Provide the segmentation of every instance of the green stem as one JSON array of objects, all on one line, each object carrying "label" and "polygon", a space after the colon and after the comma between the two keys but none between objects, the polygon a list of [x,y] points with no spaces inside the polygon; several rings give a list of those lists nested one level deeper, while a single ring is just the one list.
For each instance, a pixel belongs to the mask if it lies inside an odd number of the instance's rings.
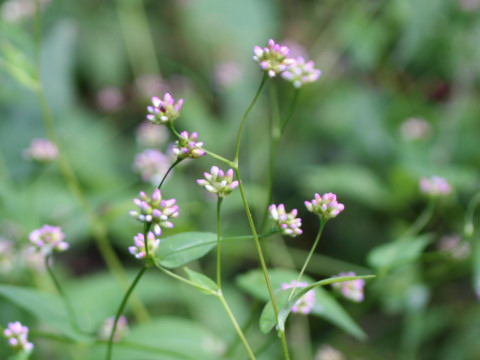
[{"label": "green stem", "polygon": [[221,224],[220,213],[223,197],[218,197],[217,204],[217,265],[217,269],[216,267],[217,273],[217,287],[220,292],[221,288]]},{"label": "green stem", "polygon": [[[119,22],[122,30],[126,48],[134,74],[137,78],[146,73],[152,73],[160,76],[160,69],[156,59],[155,47],[149,27],[144,4],[141,0],[137,1],[117,0],[116,5]],[[143,39],[140,41],[137,39]]]},{"label": "green stem", "polygon": [[475,230],[474,226],[473,221],[474,214],[476,209],[480,203],[480,192],[473,196],[468,205],[465,217],[464,234],[468,237],[472,236]]},{"label": "green stem", "polygon": [[204,147],[203,149],[206,154],[224,163],[230,167],[234,167],[235,165],[234,163],[227,159],[215,153],[205,149]]},{"label": "green stem", "polygon": [[[278,324],[278,314],[279,312],[277,303],[274,294],[271,282],[269,276],[268,271],[263,253],[259,239],[251,213],[246,197],[243,185],[238,167],[234,167],[234,169],[237,179],[239,182],[239,188],[247,217],[252,233],[256,248],[259,258],[261,266],[264,276],[274,312]],[[285,360],[289,360],[290,359],[288,351],[288,347],[286,341],[285,333],[281,330],[280,334]]]},{"label": "green stem", "polygon": [[57,291],[61,297],[67,312],[72,328],[80,332],[80,326],[79,328],[78,320],[75,314],[73,307],[66,294],[61,286],[52,269],[50,265],[50,261],[52,258],[51,254],[50,255],[45,256],[45,265],[48,273]]},{"label": "green stem", "polygon": [[123,312],[127,302],[134,289],[138,283],[141,278],[148,268],[147,266],[144,266],[137,275],[129,288],[124,296],[120,305],[117,311],[110,336],[107,347],[107,354],[106,359],[111,360],[112,356],[113,344],[113,339],[117,328],[117,324],[119,319]]},{"label": "green stem", "polygon": [[169,276],[184,283],[196,288],[197,289],[203,291],[201,292],[206,292],[212,295],[218,296],[216,292],[204,287],[197,284],[172,272],[172,271],[168,270],[162,266],[157,262],[155,262],[155,266],[163,272]]},{"label": "green stem", "polygon": [[324,228],[326,222],[324,219],[320,218],[320,226],[316,237],[313,245],[306,259],[300,272],[289,296],[289,300],[291,299],[294,293],[298,283],[303,275],[307,266],[308,265],[313,254],[317,246]]},{"label": "green stem", "polygon": [[241,122],[238,133],[236,142],[236,146],[235,155],[233,163],[238,165],[238,163],[240,148],[241,139],[243,131],[244,126],[246,122],[246,120],[249,114],[256,102],[268,78],[268,74],[266,72],[263,77],[259,87],[250,105],[244,115]]},{"label": "green stem", "polygon": [[281,123],[280,135],[281,134],[283,134],[285,128],[292,116],[298,101],[299,96],[300,92],[300,89],[295,89],[294,91],[294,95],[289,107]]},{"label": "green stem", "polygon": [[222,289],[219,289],[217,295],[218,298],[225,309],[230,319],[236,330],[238,335],[244,346],[250,358],[250,359],[254,360],[256,359],[254,354],[249,345],[248,342],[245,337],[241,328],[235,318],[225,299],[221,290]]},{"label": "green stem", "polygon": [[415,235],[419,233],[426,225],[431,218],[433,214],[433,212],[435,205],[435,199],[430,199],[429,202],[424,210],[418,217],[412,225],[404,232],[400,238],[407,238]]}]

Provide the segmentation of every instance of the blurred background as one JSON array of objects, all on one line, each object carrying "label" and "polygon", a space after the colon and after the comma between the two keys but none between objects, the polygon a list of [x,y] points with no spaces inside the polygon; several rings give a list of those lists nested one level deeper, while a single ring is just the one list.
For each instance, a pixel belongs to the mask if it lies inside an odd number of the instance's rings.
[{"label": "blurred background", "polygon": [[[323,74],[317,82],[302,88],[298,104],[279,146],[274,183],[274,201],[299,210],[305,235],[294,239],[274,239],[266,245],[273,266],[299,269],[315,237],[319,222],[302,205],[316,193],[335,192],[346,209],[338,218],[329,222],[308,272],[316,280],[346,271],[380,276],[367,284],[365,301],[361,305],[339,300],[369,337],[361,342],[321,319],[294,317],[291,326],[295,359],[329,359],[321,352],[325,343],[342,353],[345,359],[392,359],[479,360],[480,297],[478,235],[464,234],[466,210],[479,185],[480,87],[480,0],[356,0],[278,1],[164,0],[71,1],[39,0],[42,18],[41,41],[41,80],[53,115],[59,143],[73,169],[88,202],[103,225],[123,264],[134,272],[139,265],[126,251],[141,226],[127,215],[139,190],[150,192],[173,159],[169,150],[173,139],[164,128],[142,125],[151,97],[170,92],[174,98],[186,100],[176,130],[197,131],[206,148],[231,159],[238,126],[263,76],[252,57],[255,44],[263,47],[270,38],[289,46],[293,55],[312,59]],[[112,288],[110,303],[96,307],[90,298],[112,281],[96,246],[90,220],[66,184],[57,163],[40,165],[25,159],[23,152],[34,138],[46,137],[41,107],[29,83],[35,63],[35,3],[31,0],[0,0],[0,238],[10,241],[19,255],[31,231],[47,223],[61,226],[71,247],[55,264],[78,306],[88,309],[91,318],[84,320],[94,327],[114,311],[121,290]],[[260,223],[265,204],[271,93],[277,94],[280,114],[285,112],[293,96],[292,85],[276,78],[269,83],[248,120],[241,156],[241,168],[254,213]],[[162,192],[166,198],[176,197],[182,214],[165,236],[184,231],[215,231],[215,201],[203,193],[194,180],[219,162],[206,158],[183,163],[173,171]],[[221,338],[223,325],[208,323],[209,304],[193,304],[188,293],[158,274],[152,274],[138,295],[157,315],[176,313],[191,317]],[[237,310],[246,320],[251,299],[235,285],[237,276],[258,266],[253,242],[234,242],[225,249],[225,278],[230,280],[232,298],[238,297]],[[421,176],[443,176],[452,186],[454,193],[438,202],[431,219],[406,247],[392,245],[425,210],[428,200],[419,193],[418,183]],[[52,291],[52,286],[33,260],[19,256],[2,267],[1,281]],[[249,233],[239,194],[234,194],[224,202],[223,232],[231,236]],[[44,341],[33,359],[97,358],[87,348],[74,355],[68,344]],[[14,318],[29,319],[30,315],[3,296],[0,300],[0,320],[3,325]],[[215,270],[214,253],[197,263],[210,276]],[[264,359],[275,359],[278,354],[265,352]]]}]

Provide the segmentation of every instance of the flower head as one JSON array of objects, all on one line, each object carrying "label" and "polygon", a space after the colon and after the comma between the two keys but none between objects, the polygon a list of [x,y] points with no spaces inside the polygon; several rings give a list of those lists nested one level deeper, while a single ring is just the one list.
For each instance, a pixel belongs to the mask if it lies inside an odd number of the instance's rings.
[{"label": "flower head", "polygon": [[[314,290],[310,290],[298,300],[292,308],[292,312],[294,313],[309,314],[314,306],[316,301],[315,298],[315,294]],[[294,280],[289,283],[282,283],[281,288],[284,290],[292,288],[303,288],[308,286],[308,283],[304,282],[297,282]]]},{"label": "flower head", "polygon": [[17,322],[9,323],[7,327],[4,331],[4,335],[7,339],[9,345],[13,348],[18,351],[23,351],[28,352],[32,351],[33,347],[34,347],[33,343],[28,342],[28,338],[27,340],[29,330],[28,327],[22,325],[20,322],[16,321]]},{"label": "flower head", "polygon": [[336,195],[332,193],[327,193],[321,196],[317,192],[311,202],[305,200],[305,205],[308,211],[316,213],[320,217],[325,221],[335,217],[344,210],[344,205],[337,202]]},{"label": "flower head", "polygon": [[299,88],[303,85],[308,83],[315,82],[319,78],[321,74],[320,70],[314,68],[314,62],[310,60],[306,62],[303,57],[298,57],[290,67],[280,75],[285,79],[292,82],[295,88]]},{"label": "flower head", "polygon": [[23,151],[23,155],[26,159],[30,159],[35,161],[44,163],[53,161],[57,159],[59,154],[58,148],[56,144],[47,139],[41,138],[36,138],[31,141],[30,147]]},{"label": "flower head", "polygon": [[451,185],[447,181],[447,180],[441,177],[435,176],[431,176],[430,178],[424,177],[421,178],[419,184],[420,190],[425,194],[430,197],[435,197],[433,198],[444,196],[450,194],[452,190]]},{"label": "flower head", "polygon": [[61,252],[66,250],[69,248],[69,244],[63,241],[65,235],[62,231],[60,227],[53,226],[49,225],[44,225],[43,227],[32,231],[29,236],[30,243],[31,241],[36,249],[41,251],[45,255],[49,255],[53,252]]},{"label": "flower head", "polygon": [[175,199],[164,200],[159,189],[156,188],[149,199],[142,190],[139,194],[139,198],[134,198],[134,204],[138,206],[139,210],[130,211],[130,215],[142,222],[152,223],[153,227],[153,231],[158,237],[161,233],[161,227],[168,228],[173,228],[173,224],[170,219],[178,217],[178,207]]},{"label": "flower head", "polygon": [[225,173],[216,166],[212,166],[210,173],[204,172],[205,179],[198,179],[197,182],[199,185],[204,187],[207,191],[218,194],[219,197],[224,197],[230,194],[238,185],[238,181],[233,181],[233,171],[234,170],[230,169]]},{"label": "flower head", "polygon": [[[138,233],[134,238],[134,245],[128,248],[129,252],[133,255],[138,259],[142,259],[146,258],[146,254],[145,238],[143,233]],[[153,258],[158,248],[161,240],[156,238],[154,233],[148,231],[147,237],[147,241],[148,251],[149,257]]]},{"label": "flower head", "polygon": [[[113,337],[113,342],[118,342],[124,337],[128,334],[129,330],[127,319],[125,316],[121,315],[118,319],[115,333]],[[106,319],[103,323],[99,331],[98,337],[102,340],[109,340],[110,336],[113,329],[115,317],[113,316]]]},{"label": "flower head", "polygon": [[[332,286],[340,291],[343,296],[355,302],[359,302],[363,301],[364,297],[364,289],[365,281],[362,279],[357,279],[355,280],[333,283]],[[337,275],[340,277],[353,276],[357,275],[353,272],[349,272],[345,273],[343,272]]]},{"label": "flower head", "polygon": [[296,61],[288,57],[290,51],[288,47],[277,44],[271,38],[268,42],[266,47],[262,48],[258,46],[254,46],[254,54],[253,59],[258,63],[260,67],[263,71],[267,72],[269,77],[273,77],[285,71]]},{"label": "flower head", "polygon": [[151,122],[147,121],[143,121],[136,129],[136,139],[139,144],[146,147],[155,147],[162,146],[167,141],[168,135],[168,130],[164,127],[157,126]]},{"label": "flower head", "polygon": [[180,139],[175,142],[175,145],[172,150],[175,155],[179,158],[198,158],[206,155],[206,152],[202,148],[204,142],[197,142],[198,138],[198,134],[194,131],[190,136],[187,131],[183,131],[180,135]]},{"label": "flower head", "polygon": [[148,182],[155,186],[159,184],[162,178],[167,171],[169,167],[170,162],[169,158],[160,151],[151,149],[147,149],[142,152],[136,155],[133,166],[133,170],[141,175],[141,177],[144,182]]},{"label": "flower head", "polygon": [[293,209],[290,213],[286,213],[285,208],[283,204],[277,206],[273,204],[269,206],[269,216],[274,222],[277,228],[285,235],[293,237],[302,234],[301,225],[301,219],[296,217],[298,213],[297,209]]},{"label": "flower head", "polygon": [[151,99],[152,101],[152,105],[147,107],[148,114],[146,118],[150,121],[155,124],[166,124],[172,122],[180,116],[180,111],[184,101],[185,100],[181,99],[176,103],[172,96],[168,93],[166,93],[163,100],[155,96]]}]

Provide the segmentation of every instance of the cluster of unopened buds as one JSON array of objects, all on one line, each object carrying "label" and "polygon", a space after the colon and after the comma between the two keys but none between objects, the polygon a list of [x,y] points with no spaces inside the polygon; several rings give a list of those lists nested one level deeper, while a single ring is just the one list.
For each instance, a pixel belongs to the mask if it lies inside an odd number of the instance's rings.
[{"label": "cluster of unopened buds", "polygon": [[230,194],[239,184],[237,180],[233,181],[233,176],[234,174],[233,169],[230,169],[225,173],[216,166],[212,166],[210,173],[205,172],[204,175],[205,179],[198,179],[197,183],[208,191],[212,193],[216,193],[220,197],[224,197]]},{"label": "cluster of unopened buds", "polygon": [[314,68],[314,61],[305,61],[304,57],[292,58],[289,57],[290,51],[288,47],[277,44],[271,38],[267,43],[266,47],[255,46],[253,59],[257,62],[262,70],[267,72],[268,76],[272,78],[280,74],[285,79],[292,82],[295,88],[299,88],[303,85],[315,81],[320,77],[321,71]]},{"label": "cluster of unopened buds", "polygon": [[335,217],[345,209],[344,205],[338,202],[335,194],[331,193],[327,193],[322,196],[316,193],[313,200],[309,201],[305,201],[305,205],[308,211],[315,213],[322,219],[325,221]]},{"label": "cluster of unopened buds", "polygon": [[[364,297],[364,290],[365,280],[361,279],[354,280],[334,283],[331,285],[338,290],[339,290],[342,295],[346,298],[355,302],[359,302],[363,301]],[[337,275],[339,276],[337,277],[356,276],[355,272],[347,272],[345,273],[343,272]]]},{"label": "cluster of unopened buds", "polygon": [[430,178],[424,177],[420,178],[419,186],[421,191],[428,196],[433,197],[438,197],[445,196],[451,193],[452,189],[450,184],[444,178],[436,176],[431,176]]},{"label": "cluster of unopened buds", "polygon": [[43,227],[32,231],[29,236],[29,239],[36,249],[40,251],[45,255],[49,255],[54,252],[61,252],[66,250],[69,248],[69,244],[63,241],[65,235],[62,231],[60,227],[49,225],[44,225]]},{"label": "cluster of unopened buds", "polygon": [[[296,302],[292,308],[292,312],[295,313],[305,314],[306,315],[310,313],[316,302],[314,290],[310,290],[298,300]],[[298,282],[294,280],[289,283],[282,283],[281,288],[284,290],[294,288],[303,288],[308,286],[308,282]]]},{"label": "cluster of unopened buds", "polygon": [[134,204],[138,206],[140,210],[134,210],[130,211],[130,215],[142,222],[150,223],[152,225],[154,234],[158,236],[161,235],[161,228],[173,228],[173,224],[170,219],[178,217],[179,214],[175,199],[164,200],[159,189],[155,189],[150,198],[142,190],[139,194],[139,198],[134,198]]},{"label": "cluster of unopened buds", "polygon": [[145,259],[147,256],[147,251],[146,247],[148,247],[148,253],[149,257],[153,257],[158,249],[160,243],[160,239],[157,239],[153,232],[148,232],[146,242],[145,237],[143,233],[138,233],[134,238],[134,246],[129,246],[128,251],[138,259]]},{"label": "cluster of unopened buds", "polygon": [[198,158],[206,155],[206,151],[202,149],[203,142],[198,142],[198,135],[195,131],[190,135],[187,131],[183,131],[180,135],[179,139],[176,141],[175,145],[172,150],[177,157],[182,159],[187,158]]},{"label": "cluster of unopened buds", "polygon": [[276,227],[280,230],[282,234],[287,235],[293,237],[302,234],[301,225],[301,219],[296,217],[298,213],[297,209],[293,209],[291,212],[287,213],[283,204],[277,205],[272,204],[269,208],[269,216],[273,221]]},{"label": "cluster of unopened buds", "polygon": [[166,93],[163,100],[157,97],[156,96],[152,97],[152,105],[147,107],[148,114],[146,118],[150,121],[155,124],[166,124],[171,123],[175,120],[180,116],[180,111],[184,101],[181,99],[175,103],[175,99],[168,93]]},{"label": "cluster of unopened buds", "polygon": [[25,326],[20,323],[21,322],[16,321],[16,322],[9,323],[7,327],[4,331],[4,335],[6,338],[10,347],[11,347],[17,351],[21,351],[29,353],[33,350],[34,344],[28,341],[28,335],[29,329]]}]

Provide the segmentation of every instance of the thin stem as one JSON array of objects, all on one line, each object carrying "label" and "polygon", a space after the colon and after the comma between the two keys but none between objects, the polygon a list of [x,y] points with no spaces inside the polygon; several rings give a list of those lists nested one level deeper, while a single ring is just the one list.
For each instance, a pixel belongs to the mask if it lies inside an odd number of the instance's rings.
[{"label": "thin stem", "polygon": [[211,151],[207,150],[204,147],[203,149],[206,154],[224,163],[230,167],[234,167],[235,165],[234,163],[227,159]]},{"label": "thin stem", "polygon": [[168,169],[167,171],[163,177],[157,188],[160,190],[164,182],[169,174],[173,169],[176,165],[177,165],[183,160],[185,160],[182,158],[177,158],[174,162]]},{"label": "thin stem", "polygon": [[107,347],[107,354],[106,359],[111,360],[112,356],[113,344],[113,339],[117,328],[117,324],[119,319],[123,312],[127,302],[134,289],[138,283],[141,278],[148,268],[147,266],[144,266],[137,275],[125,294],[119,307],[116,314]]},{"label": "thin stem", "polygon": [[435,205],[435,201],[434,199],[430,199],[430,200],[423,212],[422,212],[411,226],[404,232],[400,238],[405,238],[416,235],[417,234],[423,229],[431,218],[433,214],[433,212]]},{"label": "thin stem", "polygon": [[221,206],[223,198],[219,196],[217,202],[217,265],[217,275],[217,287],[220,291],[221,289],[221,221],[220,217],[221,211]]},{"label": "thin stem", "polygon": [[474,214],[476,209],[480,203],[480,192],[473,196],[468,205],[466,210],[465,219],[464,232],[467,237],[471,237],[473,234],[475,230],[474,226],[473,221]]},{"label": "thin stem", "polygon": [[300,272],[289,296],[289,300],[291,299],[294,293],[298,283],[303,275],[307,266],[308,265],[313,254],[317,246],[324,228],[326,222],[325,220],[320,218],[320,226],[316,237],[313,245],[306,259]]},{"label": "thin stem", "polygon": [[236,142],[236,147],[234,160],[234,164],[238,164],[238,163],[240,148],[241,139],[243,131],[244,126],[246,122],[246,120],[249,114],[256,102],[268,78],[268,74],[266,72],[263,77],[259,87],[250,105],[246,111],[242,119],[239,129]]},{"label": "thin stem", "polygon": [[294,91],[294,95],[289,107],[281,123],[280,135],[281,134],[283,134],[285,128],[291,117],[292,116],[298,101],[299,96],[300,92],[300,89],[295,89]]},{"label": "thin stem", "polygon": [[207,288],[201,286],[191,281],[176,274],[160,265],[158,262],[155,262],[155,266],[163,272],[169,276],[184,283],[196,288],[202,291],[202,292],[206,292],[212,295],[213,295],[217,296],[217,292],[211,290]]},{"label": "thin stem", "polygon": [[61,286],[52,269],[50,265],[50,261],[52,258],[50,254],[45,257],[45,265],[48,273],[57,291],[62,299],[68,315],[71,325],[75,330],[80,331],[80,326],[79,328],[78,320],[75,314],[73,307],[66,294]]},{"label": "thin stem", "polygon": [[238,335],[244,346],[250,358],[250,359],[254,360],[256,359],[254,354],[249,345],[248,342],[245,337],[241,328],[236,320],[223,295],[223,294],[219,288],[217,296],[221,303],[225,309],[230,319],[236,330]]},{"label": "thin stem", "polygon": [[[243,185],[238,167],[234,167],[234,169],[237,179],[239,182],[239,188],[247,217],[252,233],[262,269],[271,301],[272,301],[272,305],[277,323],[278,321],[278,314],[279,312],[277,303],[274,294],[265,260],[253,219],[246,197]],[[282,343],[282,347],[284,354],[286,360],[290,359],[288,351],[288,347],[286,341],[285,333],[281,330],[280,335]]]}]

